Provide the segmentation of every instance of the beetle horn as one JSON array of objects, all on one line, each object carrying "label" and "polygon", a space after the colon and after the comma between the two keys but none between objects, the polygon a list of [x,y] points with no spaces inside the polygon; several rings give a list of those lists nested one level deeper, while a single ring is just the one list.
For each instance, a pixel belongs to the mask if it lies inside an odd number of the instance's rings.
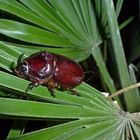
[{"label": "beetle horn", "polygon": [[18,65],[22,62],[24,54],[22,54],[24,53],[20,54],[17,60],[17,65]]}]

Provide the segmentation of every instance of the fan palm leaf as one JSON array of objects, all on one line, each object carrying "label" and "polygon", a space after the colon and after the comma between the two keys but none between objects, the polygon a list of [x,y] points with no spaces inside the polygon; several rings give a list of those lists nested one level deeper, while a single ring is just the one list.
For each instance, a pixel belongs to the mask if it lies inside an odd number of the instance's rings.
[{"label": "fan palm leaf", "polygon": [[[11,129],[7,138],[12,139],[22,139],[26,140],[33,139],[62,139],[88,139],[109,140],[128,139],[130,136],[132,140],[140,138],[139,131],[140,121],[140,117],[138,113],[131,113],[125,112],[113,102],[107,99],[96,89],[83,82],[83,83],[75,89],[79,92],[80,96],[69,95],[68,91],[62,92],[56,90],[56,98],[52,97],[46,87],[40,86],[30,91],[26,95],[27,99],[21,99],[25,94],[25,90],[30,82],[17,77],[13,73],[13,68],[15,67],[18,56],[24,53],[24,57],[28,56],[35,52],[42,50],[62,54],[67,56],[79,62],[85,59],[90,55],[94,57],[106,86],[112,93],[116,91],[115,85],[108,71],[99,45],[104,42],[103,35],[97,21],[99,20],[101,25],[104,29],[104,34],[108,37],[111,29],[108,26],[109,18],[104,18],[108,15],[103,7],[103,2],[99,1],[93,6],[90,0],[47,0],[49,1],[41,0],[18,0],[20,1],[12,0],[0,0],[0,9],[9,13],[10,17],[7,19],[0,19],[0,33],[9,37],[6,41],[0,41],[0,67],[2,68],[0,72],[0,118],[17,120]],[[61,124],[49,127],[39,130],[25,134],[23,134],[23,128],[25,130],[26,120],[45,121],[65,121]],[[122,1],[120,0],[117,3],[117,15],[119,14]],[[121,104],[120,99],[116,98],[120,106]],[[20,123],[16,129],[15,133],[15,125]],[[109,7],[112,3],[109,2]]]}]

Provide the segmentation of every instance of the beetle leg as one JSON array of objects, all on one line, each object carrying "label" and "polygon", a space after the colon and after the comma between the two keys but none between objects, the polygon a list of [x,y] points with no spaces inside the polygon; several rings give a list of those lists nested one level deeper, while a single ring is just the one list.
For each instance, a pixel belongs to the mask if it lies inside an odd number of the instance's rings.
[{"label": "beetle leg", "polygon": [[33,88],[38,86],[39,85],[36,81],[36,83],[30,83],[26,89],[25,92],[26,93],[30,90],[34,89]]},{"label": "beetle leg", "polygon": [[71,88],[67,90],[73,93],[71,94],[74,95],[80,96],[80,95],[77,90],[71,89]]},{"label": "beetle leg", "polygon": [[50,91],[51,96],[55,97],[55,93],[53,88],[52,87],[48,87],[49,93]]},{"label": "beetle leg", "polygon": [[48,82],[47,85],[48,90],[53,97],[55,97],[54,87],[52,83],[50,82]]},{"label": "beetle leg", "polygon": [[66,90],[70,91],[72,95],[75,95],[80,96],[80,95],[77,90],[73,89],[74,88],[67,86],[69,85],[62,85],[63,89]]},{"label": "beetle leg", "polygon": [[56,88],[56,84],[53,79],[49,79],[46,83],[46,87],[47,85],[48,90],[53,97],[55,97],[55,94],[54,89]]}]

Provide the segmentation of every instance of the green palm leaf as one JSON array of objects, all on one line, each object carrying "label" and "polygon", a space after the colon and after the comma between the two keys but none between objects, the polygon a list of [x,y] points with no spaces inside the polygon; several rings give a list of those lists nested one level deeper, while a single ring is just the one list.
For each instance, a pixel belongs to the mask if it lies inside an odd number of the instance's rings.
[{"label": "green palm leaf", "polygon": [[[0,33],[10,38],[8,42],[0,41],[0,98],[0,118],[16,120],[8,135],[7,139],[25,139],[23,140],[36,139],[48,140],[52,139],[56,140],[71,139],[83,140],[87,139],[96,140],[118,140],[129,139],[130,136],[132,140],[140,139],[140,117],[138,113],[132,113],[124,112],[118,105],[111,101],[106,99],[99,91],[84,82],[75,89],[79,92],[80,96],[71,95],[68,91],[62,92],[56,90],[56,98],[52,97],[46,87],[40,86],[32,90],[25,94],[25,90],[30,82],[13,75],[13,69],[20,54],[24,53],[24,57],[28,56],[37,51],[44,50],[65,55],[79,62],[85,59],[90,55],[95,59],[96,63],[99,68],[104,85],[108,88],[111,93],[116,91],[115,85],[107,69],[101,49],[99,46],[104,42],[104,35],[108,39],[109,35],[112,38],[114,47],[116,46],[114,39],[116,34],[116,30],[118,31],[116,20],[116,16],[113,16],[107,13],[107,8],[111,8],[110,11],[115,15],[115,10],[111,6],[112,2],[97,0],[99,1],[93,3],[89,0],[50,0],[46,1],[42,0],[0,0],[0,9],[9,13],[11,13],[9,19],[0,19]],[[60,125],[56,125],[49,127],[46,124],[44,129],[39,130],[22,134],[28,120],[51,122],[52,121],[58,121]],[[122,0],[117,0],[116,14],[118,17],[122,4]],[[115,31],[112,32],[114,28],[113,25],[107,24],[112,17],[115,24]],[[130,108],[134,107],[134,111],[140,107],[131,101]],[[127,68],[125,61],[120,61],[123,71]],[[131,79],[136,82],[135,76],[133,71],[131,71]],[[120,99],[116,98],[120,107],[122,105]],[[115,56],[121,55],[122,51],[116,52]],[[124,77],[121,73],[121,69],[119,69],[120,74],[119,76],[123,79]],[[129,78],[126,74],[124,81]],[[133,96],[138,98],[138,89],[137,91],[137,96]],[[22,97],[26,95],[26,100]],[[117,38],[119,42],[121,38]],[[125,94],[126,99],[129,98]],[[63,120],[63,124],[59,122]],[[127,85],[125,82],[122,84]],[[115,51],[118,48],[114,48]]]},{"label": "green palm leaf", "polygon": [[[133,132],[132,127],[135,127],[136,131],[139,129],[135,126],[140,126],[139,118],[140,120],[139,115],[126,113],[119,109],[115,104],[108,100],[104,97],[97,91],[88,85],[83,83],[81,86],[77,87],[77,89],[82,96],[82,91],[86,93],[84,97],[78,97],[64,93],[56,91],[56,98],[52,97],[44,87],[39,87],[36,89],[34,89],[25,95],[28,97],[28,101],[19,99],[0,98],[0,107],[1,105],[0,113],[0,117],[4,117],[14,119],[20,119],[25,120],[23,119],[34,120],[45,120],[52,119],[57,120],[61,119],[68,120],[74,120],[74,121],[37,131],[19,137],[16,139],[36,139],[36,137],[40,139],[53,139],[57,138],[62,139],[60,138],[75,139],[88,139],[86,138],[94,139],[98,138],[99,139],[109,139],[107,138],[116,139],[119,137],[122,139],[122,133],[125,137],[124,127],[127,131],[128,130]],[[7,91],[14,94],[23,95],[28,82],[19,78],[3,72],[0,72],[0,76],[1,78],[0,82],[0,86]],[[47,104],[47,101],[52,102]],[[32,101],[37,100],[39,101]]]}]

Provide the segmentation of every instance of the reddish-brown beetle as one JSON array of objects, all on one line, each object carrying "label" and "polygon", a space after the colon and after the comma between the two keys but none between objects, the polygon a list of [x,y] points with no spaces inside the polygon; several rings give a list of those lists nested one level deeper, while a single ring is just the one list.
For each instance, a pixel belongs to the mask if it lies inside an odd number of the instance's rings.
[{"label": "reddish-brown beetle", "polygon": [[43,85],[47,87],[53,97],[54,95],[54,89],[57,88],[57,89],[60,88],[64,90],[68,90],[73,91],[73,88],[80,84],[84,79],[84,73],[80,65],[69,58],[66,57],[61,55],[50,53],[45,51],[41,51],[33,54],[29,57],[24,59],[22,62],[18,63],[17,67],[16,67],[15,71],[18,76],[28,80],[32,82],[28,87],[26,90],[26,92],[34,87],[39,85]]}]

